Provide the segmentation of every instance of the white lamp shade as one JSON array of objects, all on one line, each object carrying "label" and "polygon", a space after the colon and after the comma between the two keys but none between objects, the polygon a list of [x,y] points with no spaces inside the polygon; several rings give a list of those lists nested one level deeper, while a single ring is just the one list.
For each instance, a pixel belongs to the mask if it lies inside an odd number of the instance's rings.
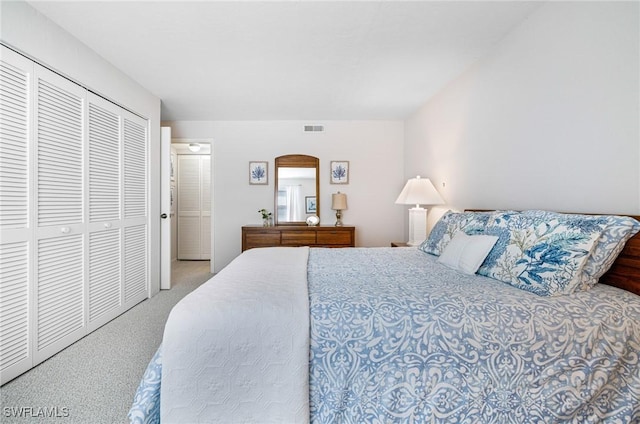
[{"label": "white lamp shade", "polygon": [[346,210],[347,208],[347,199],[346,194],[338,192],[339,193],[332,194],[332,204],[331,208],[334,210]]},{"label": "white lamp shade", "polygon": [[427,211],[419,206],[421,205],[437,205],[444,204],[444,201],[428,178],[422,178],[418,177],[409,179],[402,191],[396,200],[395,204],[405,204],[416,205],[409,210],[409,239],[407,244],[411,246],[419,245],[426,238],[427,220]]},{"label": "white lamp shade", "polygon": [[396,204],[429,205],[439,205],[444,204],[444,201],[428,178],[422,178],[418,177],[409,179],[395,202]]}]

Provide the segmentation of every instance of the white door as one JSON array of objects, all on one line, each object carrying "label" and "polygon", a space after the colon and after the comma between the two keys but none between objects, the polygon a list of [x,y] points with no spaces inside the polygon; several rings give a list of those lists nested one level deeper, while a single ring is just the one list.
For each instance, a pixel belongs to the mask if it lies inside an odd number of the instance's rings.
[{"label": "white door", "polygon": [[147,223],[148,217],[147,184],[148,178],[147,166],[148,160],[147,144],[146,121],[126,111],[122,111],[123,121],[123,214],[124,218],[122,224],[124,229],[123,236],[123,300],[126,310],[148,297],[149,277],[149,268],[148,264],[149,252]]},{"label": "white door", "polygon": [[210,189],[210,155],[178,155],[178,217],[178,259],[185,260],[209,260],[211,256],[211,248],[210,237],[211,229],[210,222],[211,218],[210,203],[211,194]]},{"label": "white door", "polygon": [[148,201],[148,121],[94,95],[75,83],[0,46],[0,195],[0,364],[0,385],[44,360],[146,298],[149,292]]},{"label": "white door", "polygon": [[0,45],[0,114],[3,128],[0,132],[0,312],[0,377],[0,385],[31,368],[33,352],[30,342],[32,334],[30,330],[31,310],[30,282],[34,278],[30,265],[32,261],[33,243],[33,229],[29,218],[32,207],[29,188],[32,182],[32,161],[30,157],[30,133],[29,126],[32,119],[32,95],[33,66],[32,62]]},{"label": "white door", "polygon": [[200,253],[201,235],[201,203],[200,182],[201,178],[200,155],[178,155],[178,217],[178,260],[197,260],[201,259]]},{"label": "white door", "polygon": [[161,208],[161,221],[160,230],[161,234],[160,285],[161,289],[171,289],[171,188],[171,177],[173,164],[171,162],[171,127],[161,127]]},{"label": "white door", "polygon": [[85,262],[84,181],[85,93],[83,88],[39,66],[36,68],[35,143],[34,181],[35,199],[35,251],[34,256],[36,263],[34,275],[34,364],[40,362],[85,335],[85,304],[84,294],[85,276]]},{"label": "white door", "polygon": [[201,231],[203,235],[201,238],[201,259],[211,259],[211,183],[211,159],[210,155],[202,155],[201,158]]},{"label": "white door", "polygon": [[115,105],[89,92],[88,101],[88,156],[85,162],[88,168],[88,240],[88,269],[87,284],[88,326],[91,331],[122,313],[122,269],[121,265],[122,249],[122,216],[121,212],[122,150],[121,110]]}]

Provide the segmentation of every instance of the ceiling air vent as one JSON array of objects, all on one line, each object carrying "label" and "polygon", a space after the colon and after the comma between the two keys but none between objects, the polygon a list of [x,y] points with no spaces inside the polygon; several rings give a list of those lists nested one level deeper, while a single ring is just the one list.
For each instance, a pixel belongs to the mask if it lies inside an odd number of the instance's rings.
[{"label": "ceiling air vent", "polygon": [[304,125],[304,132],[307,133],[320,133],[324,132],[324,125]]}]

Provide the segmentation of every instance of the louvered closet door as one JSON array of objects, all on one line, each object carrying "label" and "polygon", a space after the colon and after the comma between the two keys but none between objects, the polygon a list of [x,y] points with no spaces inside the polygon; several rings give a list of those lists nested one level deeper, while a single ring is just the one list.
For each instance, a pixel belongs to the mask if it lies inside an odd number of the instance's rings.
[{"label": "louvered closet door", "polygon": [[123,273],[123,302],[126,308],[130,307],[147,298],[149,283],[148,266],[149,258],[147,221],[148,223],[148,190],[147,186],[148,140],[147,121],[132,114],[123,112],[123,163],[124,167],[123,174],[124,188],[123,199]]},{"label": "louvered closet door", "polygon": [[0,380],[3,384],[69,345],[148,296],[149,277],[148,220],[148,122],[90,93],[80,86],[44,68],[0,45]]},{"label": "louvered closet door", "polygon": [[210,187],[211,165],[211,159],[209,155],[178,155],[178,259],[189,260],[208,260],[211,256],[211,239],[210,235],[211,227],[211,192]]},{"label": "louvered closet door", "polygon": [[122,312],[123,301],[122,286],[122,225],[121,220],[122,194],[121,185],[122,129],[121,108],[90,93],[88,97],[88,216],[88,281],[86,302],[88,306],[88,330],[91,331],[112,319]]},{"label": "louvered closet door", "polygon": [[183,260],[197,260],[201,259],[201,183],[201,166],[200,155],[178,155],[178,259]]},{"label": "louvered closet door", "polygon": [[29,369],[32,362],[32,352],[30,348],[29,315],[29,302],[30,262],[33,232],[30,223],[30,211],[29,186],[31,178],[30,173],[30,130],[33,63],[0,45],[0,227],[0,385]]},{"label": "louvered closet door", "polygon": [[85,105],[86,90],[41,67],[36,65],[35,92],[35,178],[35,264],[34,310],[35,316],[33,341],[34,353],[34,363],[38,363],[84,335],[85,327],[84,291],[85,277],[84,167]]},{"label": "louvered closet door", "polygon": [[211,159],[210,155],[201,155],[201,239],[201,259],[205,259],[209,260],[211,257],[211,192],[210,188],[211,168]]}]

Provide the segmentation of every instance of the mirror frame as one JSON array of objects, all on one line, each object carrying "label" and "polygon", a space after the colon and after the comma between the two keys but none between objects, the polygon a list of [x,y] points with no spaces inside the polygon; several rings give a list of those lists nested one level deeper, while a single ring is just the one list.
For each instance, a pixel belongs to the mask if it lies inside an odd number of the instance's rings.
[{"label": "mirror frame", "polygon": [[320,217],[320,193],[319,164],[319,160],[317,157],[299,154],[293,154],[289,155],[284,155],[275,158],[275,177],[274,200],[274,221],[275,225],[289,225],[293,226],[298,225],[307,225],[305,221],[296,221],[278,222],[278,186],[279,182],[278,177],[278,172],[279,168],[315,168],[316,172],[316,185],[315,189],[316,195],[316,215]]}]

